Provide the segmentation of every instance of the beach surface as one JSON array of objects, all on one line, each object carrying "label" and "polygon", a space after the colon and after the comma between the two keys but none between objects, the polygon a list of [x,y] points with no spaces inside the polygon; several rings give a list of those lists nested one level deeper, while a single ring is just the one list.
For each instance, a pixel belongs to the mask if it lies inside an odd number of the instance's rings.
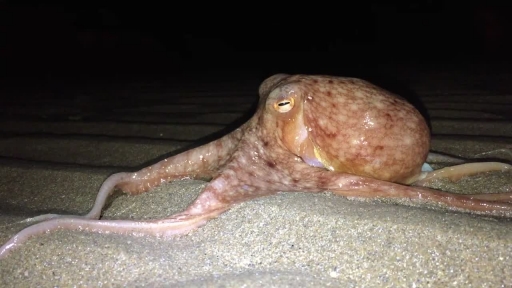
[{"label": "beach surface", "polygon": [[[442,208],[342,198],[328,193],[281,193],[240,204],[190,234],[168,240],[154,238],[70,231],[57,231],[30,239],[0,262],[0,287],[11,287],[295,287],[512,287],[512,220],[448,211]],[[259,82],[254,79],[232,83],[226,78],[224,82],[199,82],[175,88],[160,81],[133,83],[121,89],[83,91],[68,95],[55,95],[53,103],[32,101],[32,106],[12,101],[0,126],[0,242],[4,242],[29,224],[24,219],[46,213],[85,214],[91,208],[100,185],[111,173],[134,170],[205,140],[247,116],[256,101]],[[498,158],[512,163],[512,89],[507,81],[512,75],[478,75],[449,72],[417,75],[405,80],[429,112],[432,129],[432,150],[470,158]],[[162,218],[181,211],[200,193],[206,181],[184,180],[165,184],[145,194],[132,196],[116,193],[103,211],[103,219],[149,219]],[[468,177],[456,183],[441,181],[434,187],[460,193],[512,191],[512,175],[511,171],[488,173]],[[114,93],[118,96],[99,100],[101,93]]]}]

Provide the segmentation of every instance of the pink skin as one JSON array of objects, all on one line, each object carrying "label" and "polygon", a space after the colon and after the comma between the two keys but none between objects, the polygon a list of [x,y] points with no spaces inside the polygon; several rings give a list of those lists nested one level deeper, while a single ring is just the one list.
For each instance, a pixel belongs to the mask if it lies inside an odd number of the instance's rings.
[{"label": "pink skin", "polygon": [[[418,111],[399,97],[360,79],[317,76],[277,74],[267,79],[260,86],[259,109],[249,121],[233,132],[215,141],[172,157],[133,173],[118,173],[110,176],[101,187],[92,210],[86,216],[42,215],[29,220],[41,222],[25,228],[0,248],[0,259],[29,238],[42,233],[59,229],[81,230],[136,235],[150,235],[166,237],[188,233],[216,217],[237,203],[283,191],[316,192],[328,191],[342,196],[370,198],[402,198],[442,205],[450,210],[469,211],[480,214],[508,217],[512,216],[512,193],[460,195],[422,187],[434,179],[441,177],[456,180],[464,176],[487,171],[509,171],[512,166],[495,162],[462,164],[430,172],[422,172],[421,168],[427,157],[430,144],[429,133],[426,123]],[[145,221],[111,220],[98,220],[107,198],[115,188],[133,195],[149,191],[162,183],[181,179],[212,179],[195,201],[184,211],[164,219]]]}]

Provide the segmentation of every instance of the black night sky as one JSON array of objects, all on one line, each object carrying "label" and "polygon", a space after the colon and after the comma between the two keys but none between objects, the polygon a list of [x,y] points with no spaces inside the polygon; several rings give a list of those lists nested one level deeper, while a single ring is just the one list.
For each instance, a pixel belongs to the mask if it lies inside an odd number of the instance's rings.
[{"label": "black night sky", "polygon": [[382,63],[395,63],[468,62],[474,61],[503,62],[509,60],[511,26],[507,9],[493,5],[488,1],[460,4],[456,2],[419,0],[392,5],[382,2],[338,2],[330,4],[294,5],[233,4],[224,6],[198,3],[133,4],[104,2],[81,4],[50,5],[34,4],[21,5],[22,1],[0,2],[0,32],[3,38],[0,49],[5,85],[22,83],[26,86],[59,82],[65,77],[69,83],[80,77],[107,78],[130,76],[150,77],[155,74],[173,77],[231,77],[235,75],[249,75],[262,78],[276,72],[297,73],[318,73],[342,75],[372,73]]}]

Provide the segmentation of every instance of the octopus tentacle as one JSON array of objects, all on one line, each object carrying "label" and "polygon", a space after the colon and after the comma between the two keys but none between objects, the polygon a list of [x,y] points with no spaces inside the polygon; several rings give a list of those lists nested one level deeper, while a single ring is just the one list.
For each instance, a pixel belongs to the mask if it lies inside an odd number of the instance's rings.
[{"label": "octopus tentacle", "polygon": [[[135,235],[142,236],[146,235],[150,236],[167,237],[186,234],[191,231],[196,229],[226,211],[233,205],[248,199],[277,192],[276,187],[251,187],[233,180],[231,171],[227,169],[221,173],[207,185],[198,197],[184,211],[162,219],[145,221],[141,220],[98,220],[103,205],[108,193],[103,192],[113,188],[113,184],[124,181],[126,177],[130,177],[131,173],[119,173],[111,176],[112,181],[105,181],[100,190],[94,208],[85,216],[74,216],[54,215],[56,219],[50,219],[27,227],[9,239],[0,249],[0,260],[11,251],[25,242],[32,237],[61,229],[70,230],[82,230],[100,233],[109,233]],[[235,193],[225,193],[230,190]]]},{"label": "octopus tentacle", "polygon": [[512,171],[512,165],[507,164],[498,162],[478,162],[474,163],[469,163],[447,167],[429,172],[423,172],[416,181],[412,183],[412,185],[419,186],[424,186],[433,181],[440,178],[447,178],[453,181],[457,181],[463,177],[485,172],[496,171]]},{"label": "octopus tentacle", "polygon": [[35,224],[26,228],[18,233],[7,242],[0,248],[0,259],[6,256],[9,252],[25,242],[32,237],[60,229],[73,230],[82,230],[94,232],[105,233],[125,234],[142,236],[144,235],[162,237],[167,237],[185,234],[203,225],[209,220],[216,217],[230,207],[226,206],[218,209],[206,211],[200,214],[187,214],[186,211],[172,216],[168,218],[158,220],[142,221],[118,220],[101,220],[87,219],[75,217],[75,218],[70,217],[53,219]]},{"label": "octopus tentacle", "polygon": [[314,177],[314,185],[341,196],[350,197],[373,198],[398,198],[424,201],[434,204],[441,204],[450,210],[463,211],[470,211],[476,214],[483,214],[493,216],[508,217],[512,216],[512,203],[510,203],[510,197],[511,193],[487,194],[488,195],[499,195],[494,198],[491,196],[485,197],[484,194],[458,194],[422,187],[409,186],[375,179],[352,175],[341,173],[335,173],[328,171],[316,170],[314,174],[310,172],[309,178]]},{"label": "octopus tentacle", "polygon": [[159,162],[131,174],[130,179],[124,179],[116,184],[116,188],[133,195],[142,193],[154,188],[163,183],[174,180],[183,179],[211,179],[217,175],[220,168],[231,159],[231,155],[238,145],[243,133],[243,127],[242,127],[221,138],[196,148],[165,159]]},{"label": "octopus tentacle", "polygon": [[186,234],[205,224],[209,220],[215,218],[230,208],[233,203],[220,200],[218,198],[219,193],[214,180],[212,181],[188,208],[184,211],[163,219],[153,220],[137,220],[133,221],[127,220],[100,220],[76,216],[69,216],[57,215],[61,217],[41,222],[27,227],[9,239],[4,245],[0,247],[0,260],[14,249],[25,242],[32,237],[60,229],[73,230],[83,230],[92,232],[103,233],[128,234],[129,235],[167,237]]},{"label": "octopus tentacle", "polygon": [[512,192],[507,192],[505,193],[500,193],[480,194],[466,194],[469,198],[473,199],[477,199],[491,201],[495,201],[512,203]]},{"label": "octopus tentacle", "polygon": [[38,222],[56,218],[74,218],[99,219],[103,208],[107,199],[113,192],[117,188],[128,194],[135,195],[148,191],[163,183],[174,180],[183,179],[212,179],[218,172],[219,168],[225,164],[237,146],[242,134],[242,129],[238,129],[221,138],[206,144],[165,159],[159,162],[132,173],[123,172],[114,174],[108,177],[101,186],[92,209],[85,216],[50,214],[46,214],[24,220],[27,222]]},{"label": "octopus tentacle", "polygon": [[49,214],[39,215],[39,216],[26,219],[22,222],[38,222],[56,218],[74,218],[95,219],[99,219],[103,208],[109,195],[113,192],[117,184],[127,180],[131,177],[133,173],[129,173],[121,172],[122,173],[117,173],[110,176],[104,181],[100,188],[98,193],[94,204],[92,209],[84,216],[74,215]]}]

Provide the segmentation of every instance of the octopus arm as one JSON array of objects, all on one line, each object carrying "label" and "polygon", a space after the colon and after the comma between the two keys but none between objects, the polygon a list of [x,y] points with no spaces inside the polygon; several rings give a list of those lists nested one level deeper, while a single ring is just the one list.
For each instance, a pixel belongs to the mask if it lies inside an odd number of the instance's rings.
[{"label": "octopus arm", "polygon": [[221,138],[206,144],[165,159],[152,165],[135,172],[126,172],[116,173],[108,177],[103,183],[100,188],[93,206],[89,213],[83,216],[51,214],[46,214],[24,220],[27,222],[36,222],[65,217],[92,219],[99,219],[103,208],[109,195],[117,188],[128,194],[134,195],[146,192],[155,187],[169,181],[183,179],[211,179],[217,174],[219,170],[229,159],[230,154],[235,150],[242,134],[241,129],[238,129]]},{"label": "octopus arm", "polygon": [[[238,185],[231,182],[226,174],[220,174],[206,186],[202,192],[186,210],[163,219],[153,220],[100,220],[92,218],[71,215],[67,216],[60,215],[39,223],[29,226],[18,233],[0,247],[0,259],[5,257],[14,249],[25,242],[32,237],[60,229],[71,230],[80,230],[99,233],[109,233],[142,236],[153,236],[167,238],[178,235],[186,234],[205,224],[212,219],[229,209],[232,205],[241,201],[236,195],[231,195],[225,191],[235,191],[243,188]],[[247,195],[246,200],[255,196]]]},{"label": "octopus arm", "polygon": [[359,176],[322,170],[318,169],[309,173],[309,178],[313,181],[309,185],[314,186],[341,196],[361,198],[394,198],[399,199],[412,200],[411,205],[415,202],[422,202],[444,207],[450,210],[471,212],[479,214],[502,217],[508,217],[512,216],[512,193],[457,194],[423,187],[410,186]]}]

